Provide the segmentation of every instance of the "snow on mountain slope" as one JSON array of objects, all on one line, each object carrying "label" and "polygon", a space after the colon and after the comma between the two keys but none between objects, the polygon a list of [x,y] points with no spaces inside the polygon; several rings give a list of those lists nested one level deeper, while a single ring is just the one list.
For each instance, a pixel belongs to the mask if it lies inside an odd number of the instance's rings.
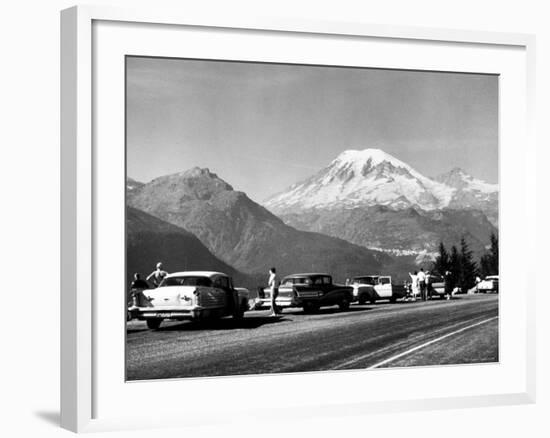
[{"label": "snow on mountain slope", "polygon": [[498,184],[489,183],[475,178],[458,168],[454,169],[435,178],[435,180],[448,186],[453,188],[455,191],[448,207],[456,209],[475,209],[483,211],[494,225],[498,227],[498,206],[499,188]]},{"label": "snow on mountain slope", "polygon": [[444,208],[451,202],[455,189],[446,184],[427,178],[405,163],[379,149],[367,149],[363,150],[347,150],[343,152],[326,167],[308,179],[292,186],[286,191],[270,198],[263,204],[269,209],[276,212],[292,207],[303,209],[344,207],[349,208],[364,206],[383,205],[398,209],[406,208],[412,206],[427,210]]},{"label": "snow on mountain slope", "polygon": [[487,183],[468,174],[460,168],[455,168],[450,171],[433,178],[437,181],[445,184],[458,190],[471,191],[486,194],[490,194],[498,192],[498,184]]}]

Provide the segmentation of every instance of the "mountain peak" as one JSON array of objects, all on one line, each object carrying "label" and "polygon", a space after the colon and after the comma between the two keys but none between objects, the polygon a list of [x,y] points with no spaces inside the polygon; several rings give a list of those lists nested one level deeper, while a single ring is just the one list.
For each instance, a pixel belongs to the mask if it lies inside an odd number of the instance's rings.
[{"label": "mountain peak", "polygon": [[209,188],[213,191],[219,192],[222,191],[234,191],[233,187],[208,168],[203,168],[197,166],[181,172],[160,177],[153,180],[153,182],[160,183],[169,183],[175,186],[178,186],[192,188],[196,187]]},{"label": "mountain peak", "polygon": [[337,158],[332,162],[346,162],[365,163],[370,161],[372,165],[377,165],[384,162],[388,162],[397,167],[402,167],[411,168],[408,165],[381,149],[377,148],[366,148],[368,149],[358,150],[352,149],[346,150],[339,154]]},{"label": "mountain peak", "polygon": [[456,189],[458,189],[488,193],[493,193],[498,192],[498,185],[490,183],[474,177],[459,167],[455,167],[449,171],[435,177],[435,180],[448,185]]},{"label": "mountain peak", "polygon": [[338,207],[351,208],[376,205],[384,205],[394,208],[405,208],[412,205],[428,210],[440,208],[447,205],[452,195],[453,189],[424,176],[407,164],[378,148],[369,148],[362,150],[346,150],[341,153],[326,167],[310,178],[293,186],[286,191],[267,200],[266,206],[274,211],[285,210],[289,208],[327,208]]},{"label": "mountain peak", "polygon": [[215,179],[219,179],[218,175],[212,172],[211,172],[209,168],[201,168],[197,166],[194,167],[185,171],[180,174],[184,177],[191,178],[196,178],[205,177]]}]

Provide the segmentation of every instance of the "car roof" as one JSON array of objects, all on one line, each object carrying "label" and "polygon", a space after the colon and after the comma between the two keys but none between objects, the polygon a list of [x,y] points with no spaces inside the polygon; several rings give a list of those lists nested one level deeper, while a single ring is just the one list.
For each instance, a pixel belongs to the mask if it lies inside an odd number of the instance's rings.
[{"label": "car roof", "polygon": [[215,276],[228,276],[225,274],[220,272],[210,271],[179,271],[181,272],[176,272],[168,274],[166,278],[169,278],[177,276],[191,276],[206,277],[211,278]]},{"label": "car roof", "polygon": [[317,276],[331,276],[330,274],[326,273],[299,273],[297,274],[293,274],[285,276],[285,278],[306,277]]}]

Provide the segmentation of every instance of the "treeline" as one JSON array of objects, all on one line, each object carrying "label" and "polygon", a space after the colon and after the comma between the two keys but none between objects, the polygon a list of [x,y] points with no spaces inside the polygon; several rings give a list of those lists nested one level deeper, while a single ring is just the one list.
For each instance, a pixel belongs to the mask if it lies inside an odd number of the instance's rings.
[{"label": "treeline", "polygon": [[473,254],[468,245],[465,238],[463,236],[460,242],[459,248],[454,244],[449,252],[442,242],[439,244],[439,253],[432,265],[432,270],[442,275],[450,271],[450,279],[453,285],[458,286],[464,294],[476,285],[476,277],[480,276],[483,277],[490,275],[498,275],[499,266],[498,263],[499,258],[498,237],[492,232],[490,239],[491,244],[489,250],[482,256],[477,263],[474,259]]}]

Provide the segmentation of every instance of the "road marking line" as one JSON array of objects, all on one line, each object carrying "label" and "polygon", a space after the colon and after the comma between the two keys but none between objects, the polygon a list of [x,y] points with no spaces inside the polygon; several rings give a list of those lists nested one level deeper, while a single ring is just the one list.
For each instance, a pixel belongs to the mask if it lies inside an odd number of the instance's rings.
[{"label": "road marking line", "polygon": [[487,323],[496,319],[498,319],[498,316],[493,317],[459,329],[447,334],[410,349],[406,351],[382,361],[376,364],[366,368],[367,370],[374,369],[386,364],[394,361],[400,358],[425,347],[462,332],[474,327]]},{"label": "road marking line", "polygon": [[[415,347],[405,351],[397,355],[391,357],[372,366],[365,368],[368,370],[377,368],[387,363],[391,362],[395,360],[411,353],[434,343],[459,333],[466,330],[474,327],[491,321],[499,318],[496,316],[459,329]],[[341,369],[352,364],[361,361],[373,353],[369,353],[358,358],[353,359],[337,366],[333,369]]]}]

